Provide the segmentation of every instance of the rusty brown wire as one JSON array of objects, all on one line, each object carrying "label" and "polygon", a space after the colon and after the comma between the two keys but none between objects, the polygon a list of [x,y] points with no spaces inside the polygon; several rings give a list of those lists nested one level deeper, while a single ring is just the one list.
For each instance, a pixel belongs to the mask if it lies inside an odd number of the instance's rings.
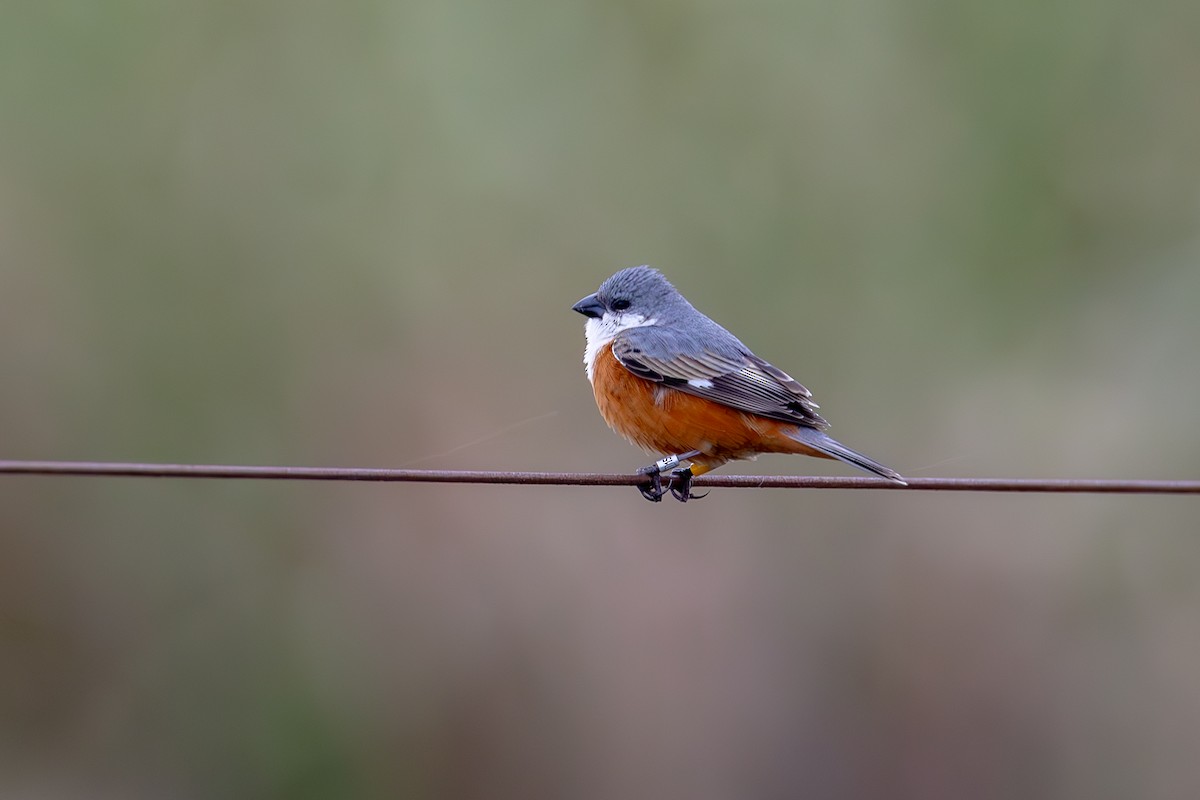
[{"label": "rusty brown wire", "polygon": [[[0,460],[0,475],[83,476],[334,481],[471,483],[478,484],[581,486],[627,486],[645,482],[645,477],[637,474],[399,469],[104,462]],[[909,478],[906,487],[882,479],[860,477],[707,475],[695,478],[695,487],[754,488],[872,489],[896,491],[945,491],[1141,494],[1200,494],[1200,480],[1056,479],[1024,478]]]}]

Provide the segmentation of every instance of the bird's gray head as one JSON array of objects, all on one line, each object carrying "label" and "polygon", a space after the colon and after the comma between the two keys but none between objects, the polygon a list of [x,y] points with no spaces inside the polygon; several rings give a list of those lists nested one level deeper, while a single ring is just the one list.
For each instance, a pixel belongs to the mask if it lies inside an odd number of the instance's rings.
[{"label": "bird's gray head", "polygon": [[572,308],[588,318],[585,327],[587,342],[585,361],[589,378],[592,376],[595,359],[600,350],[622,332],[634,328],[660,325],[670,327],[697,313],[660,272],[647,266],[637,266],[619,271],[604,281],[598,291],[581,299]]},{"label": "bird's gray head", "polygon": [[574,310],[586,316],[591,320],[602,320],[606,326],[621,329],[654,323],[650,322],[677,307],[687,306],[687,302],[659,271],[647,266],[637,266],[618,271],[603,282],[597,292],[582,299],[573,306]]},{"label": "bird's gray head", "polygon": [[589,377],[593,375],[595,360],[604,347],[624,331],[636,328],[655,327],[657,344],[671,354],[711,351],[737,358],[749,351],[730,333],[693,307],[667,280],[660,272],[647,266],[639,266],[621,270],[604,281],[597,292],[582,298],[572,309],[588,317],[585,327],[586,340],[585,361]]}]

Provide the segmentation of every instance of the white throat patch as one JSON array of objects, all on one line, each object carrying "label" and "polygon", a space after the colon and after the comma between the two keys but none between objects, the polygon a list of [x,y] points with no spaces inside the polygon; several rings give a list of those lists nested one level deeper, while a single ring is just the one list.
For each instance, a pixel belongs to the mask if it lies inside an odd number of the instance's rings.
[{"label": "white throat patch", "polygon": [[656,318],[647,318],[639,314],[606,312],[601,318],[588,318],[585,325],[586,344],[584,362],[589,381],[593,380],[595,360],[601,350],[613,340],[621,332],[634,328],[654,325],[658,322]]}]

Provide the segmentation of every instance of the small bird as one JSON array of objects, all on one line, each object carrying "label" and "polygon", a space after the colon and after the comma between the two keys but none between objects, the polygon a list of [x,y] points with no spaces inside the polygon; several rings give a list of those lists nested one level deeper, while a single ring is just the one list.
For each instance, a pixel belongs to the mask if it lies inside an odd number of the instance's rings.
[{"label": "small bird", "polygon": [[[638,488],[647,499],[658,503],[667,490],[682,503],[705,495],[691,494],[691,480],[734,459],[752,459],[763,453],[784,453],[836,459],[905,486],[903,476],[824,434],[828,424],[817,412],[808,389],[754,353],[728,331],[692,306],[659,271],[645,265],[620,270],[572,307],[587,318],[584,364],[601,414],[609,426],[637,447],[666,457],[637,471],[649,479]],[[673,469],[665,487],[661,473]],[[686,460],[688,468],[675,469]]]}]

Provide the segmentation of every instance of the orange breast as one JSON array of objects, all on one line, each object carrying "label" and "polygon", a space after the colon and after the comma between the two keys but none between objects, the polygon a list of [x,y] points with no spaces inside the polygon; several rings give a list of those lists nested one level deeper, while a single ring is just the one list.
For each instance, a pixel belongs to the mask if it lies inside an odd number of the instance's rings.
[{"label": "orange breast", "polygon": [[795,453],[827,457],[785,435],[782,430],[795,427],[786,423],[747,413],[637,377],[619,363],[607,345],[597,354],[593,368],[593,388],[598,407],[607,424],[632,443],[650,452],[662,454],[679,454],[698,449],[704,455],[693,460],[712,468],[732,459],[749,457],[761,453]]}]

